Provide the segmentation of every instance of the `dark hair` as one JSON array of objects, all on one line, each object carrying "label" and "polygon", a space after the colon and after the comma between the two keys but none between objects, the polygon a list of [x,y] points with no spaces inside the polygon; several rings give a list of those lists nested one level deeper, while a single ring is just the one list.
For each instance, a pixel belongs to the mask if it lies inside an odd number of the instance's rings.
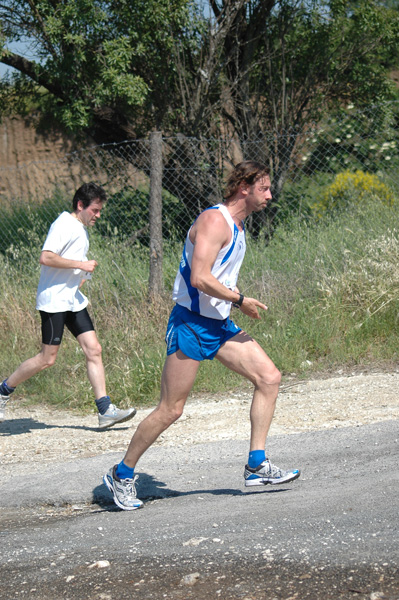
[{"label": "dark hair", "polygon": [[240,184],[244,182],[252,186],[257,181],[262,178],[270,175],[270,169],[265,165],[255,161],[243,161],[235,166],[233,170],[228,177],[225,190],[224,197],[225,199],[229,199],[236,194],[239,188]]},{"label": "dark hair", "polygon": [[81,201],[84,207],[87,208],[93,201],[97,199],[101,202],[105,202],[107,198],[106,195],[105,190],[101,187],[93,182],[82,184],[82,186],[75,192],[73,199],[73,209],[76,210],[78,202]]}]

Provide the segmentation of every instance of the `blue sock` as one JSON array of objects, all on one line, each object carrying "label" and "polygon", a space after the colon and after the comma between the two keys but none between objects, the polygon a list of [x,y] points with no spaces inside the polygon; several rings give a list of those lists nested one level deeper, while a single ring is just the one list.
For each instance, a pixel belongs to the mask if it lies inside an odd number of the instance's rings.
[{"label": "blue sock", "polygon": [[110,397],[109,396],[105,396],[100,398],[95,401],[99,412],[101,414],[105,414],[109,407],[111,403]]},{"label": "blue sock", "polygon": [[116,474],[119,478],[120,479],[132,479],[134,475],[134,468],[131,468],[126,465],[122,460],[117,466],[116,470]]},{"label": "blue sock", "polygon": [[11,387],[6,384],[7,379],[5,379],[0,385],[0,394],[3,395],[7,396],[14,392],[15,388]]},{"label": "blue sock", "polygon": [[265,452],[264,450],[254,450],[249,453],[248,466],[253,469],[257,467],[266,459]]}]

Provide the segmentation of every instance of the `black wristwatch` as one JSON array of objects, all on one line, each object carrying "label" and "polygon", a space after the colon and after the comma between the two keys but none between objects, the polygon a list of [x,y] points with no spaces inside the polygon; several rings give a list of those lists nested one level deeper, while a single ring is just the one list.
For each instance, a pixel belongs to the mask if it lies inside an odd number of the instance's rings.
[{"label": "black wristwatch", "polygon": [[240,293],[239,294],[239,300],[238,298],[237,302],[233,302],[232,305],[236,308],[240,308],[242,304],[244,299],[244,295]]}]

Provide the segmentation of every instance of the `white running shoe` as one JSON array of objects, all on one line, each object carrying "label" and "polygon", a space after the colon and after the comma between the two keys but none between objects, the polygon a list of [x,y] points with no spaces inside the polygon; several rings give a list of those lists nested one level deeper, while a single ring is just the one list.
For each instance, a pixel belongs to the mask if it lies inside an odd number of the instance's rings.
[{"label": "white running shoe", "polygon": [[116,505],[123,510],[134,510],[142,507],[144,502],[137,498],[136,493],[135,483],[138,478],[138,474],[132,479],[120,479],[116,474],[117,464],[109,470],[107,474],[103,476],[103,480],[109,491],[113,494],[113,498]]},{"label": "white running shoe", "polygon": [[120,409],[111,403],[106,412],[107,413],[102,414],[98,413],[99,424],[99,428],[103,429],[111,427],[116,424],[125,422],[133,418],[136,413],[136,408]]},{"label": "white running shoe", "polygon": [[11,396],[8,395],[0,395],[0,422],[5,421],[6,419],[5,413],[6,409],[6,405]]},{"label": "white running shoe", "polygon": [[246,464],[244,474],[245,482],[245,486],[250,486],[265,485],[269,484],[274,485],[290,482],[296,479],[300,476],[300,472],[298,469],[290,471],[285,471],[274,465],[273,466],[267,458],[257,467],[253,469]]}]

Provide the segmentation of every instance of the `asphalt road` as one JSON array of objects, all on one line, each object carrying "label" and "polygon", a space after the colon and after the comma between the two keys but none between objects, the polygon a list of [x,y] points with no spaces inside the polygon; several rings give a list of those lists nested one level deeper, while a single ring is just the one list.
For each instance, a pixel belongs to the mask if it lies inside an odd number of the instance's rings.
[{"label": "asphalt road", "polygon": [[120,454],[108,454],[45,467],[39,473],[0,480],[0,598],[6,600],[25,598],[85,600],[163,599],[288,600],[314,599],[399,600],[399,548],[398,421],[388,421],[362,427],[337,429],[269,438],[268,450],[272,461],[284,468],[301,468],[301,478],[291,484],[258,488],[244,488],[243,469],[247,451],[247,443],[230,441],[176,448],[152,447],[139,464],[139,496],[146,502],[142,510],[122,512],[114,506],[102,480],[103,473],[121,458]]}]

